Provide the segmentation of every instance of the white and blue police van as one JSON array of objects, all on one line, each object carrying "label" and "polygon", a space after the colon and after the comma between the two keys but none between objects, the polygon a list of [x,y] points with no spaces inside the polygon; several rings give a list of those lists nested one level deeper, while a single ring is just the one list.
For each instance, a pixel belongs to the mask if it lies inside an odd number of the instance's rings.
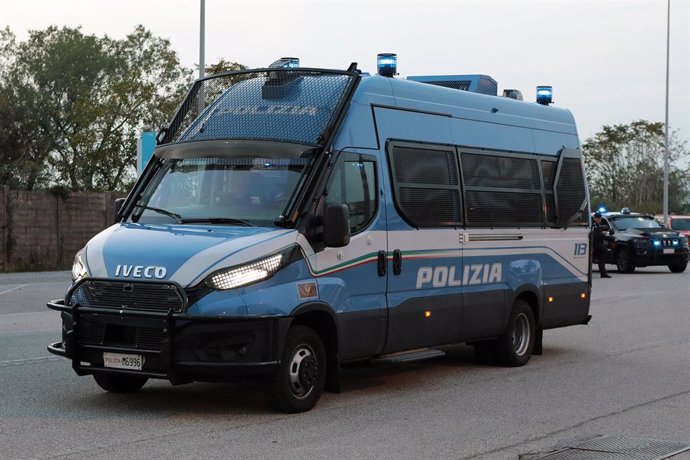
[{"label": "white and blue police van", "polygon": [[62,312],[62,341],[49,345],[49,352],[69,358],[77,375],[92,375],[99,386],[110,392],[137,392],[150,378],[166,379],[174,384],[255,378],[266,385],[268,399],[275,410],[297,412],[312,409],[324,389],[338,392],[340,364],[375,359],[413,360],[440,355],[439,345],[472,344],[480,357],[507,366],[520,366],[542,351],[543,330],[588,323],[591,274],[589,243],[589,202],[576,125],[570,111],[550,106],[550,88],[540,88],[537,103],[497,95],[497,83],[486,75],[395,77],[395,55],[380,55],[378,75],[362,74],[354,63],[344,71],[300,67],[295,59],[283,59],[266,68],[215,75],[196,81],[168,127],[159,132],[157,149],[127,198],[117,204],[117,223],[95,236],[75,257],[72,284],[64,299],[49,302],[49,308]]}]

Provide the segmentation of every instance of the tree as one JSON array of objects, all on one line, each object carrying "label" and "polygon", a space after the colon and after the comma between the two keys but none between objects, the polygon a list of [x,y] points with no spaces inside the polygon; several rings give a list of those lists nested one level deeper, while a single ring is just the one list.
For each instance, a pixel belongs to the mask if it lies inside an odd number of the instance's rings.
[{"label": "tree", "polygon": [[12,165],[0,170],[0,179],[27,189],[51,185],[64,185],[73,190],[121,190],[134,176],[136,140],[142,130],[156,130],[167,123],[191,83],[191,71],[181,66],[177,54],[170,47],[169,41],[154,36],[140,25],[122,40],[83,34],[79,28],[52,26],[42,31],[30,31],[28,41],[18,43],[8,28],[0,33],[0,50],[4,56],[0,70],[0,118],[5,118],[0,135],[0,160],[3,165]]},{"label": "tree", "polygon": [[230,61],[226,61],[225,59],[221,58],[217,63],[205,66],[205,75],[211,75],[226,72],[233,71],[246,70],[247,66],[239,63]]},{"label": "tree", "polygon": [[[638,120],[626,125],[603,126],[602,130],[586,141],[583,147],[591,198],[594,205],[603,202],[613,209],[625,206],[638,211],[653,212],[661,212],[663,204],[664,130],[663,123]],[[669,137],[670,166],[669,183],[669,209],[673,212],[682,212],[687,205],[686,200],[690,191],[689,170],[685,171],[676,166],[678,160],[689,155],[686,142],[680,140],[676,132],[672,132]]]}]

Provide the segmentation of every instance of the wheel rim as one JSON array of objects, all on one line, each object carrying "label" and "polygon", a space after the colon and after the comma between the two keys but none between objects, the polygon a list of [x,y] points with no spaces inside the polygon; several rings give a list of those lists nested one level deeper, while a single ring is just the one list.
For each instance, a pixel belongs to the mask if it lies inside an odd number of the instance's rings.
[{"label": "wheel rim", "polygon": [[523,313],[516,315],[512,338],[514,351],[517,356],[521,356],[525,354],[529,346],[531,332],[528,317]]},{"label": "wheel rim", "polygon": [[308,344],[302,344],[297,347],[292,355],[288,370],[289,373],[290,387],[292,393],[296,398],[301,399],[307,398],[313,391],[316,385],[319,374],[319,363],[313,350]]},{"label": "wheel rim", "polygon": [[629,264],[629,260],[628,253],[624,250],[619,253],[618,260],[618,266],[621,271],[624,271],[628,269]]}]

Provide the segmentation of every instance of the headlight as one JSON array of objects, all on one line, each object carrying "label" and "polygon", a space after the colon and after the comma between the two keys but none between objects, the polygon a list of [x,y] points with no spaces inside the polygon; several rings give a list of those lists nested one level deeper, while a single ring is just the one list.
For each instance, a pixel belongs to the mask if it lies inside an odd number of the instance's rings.
[{"label": "headlight", "polygon": [[72,269],[72,278],[73,282],[78,280],[88,275],[88,272],[84,263],[82,259],[82,255],[84,250],[84,248],[76,253],[73,264]]},{"label": "headlight", "polygon": [[227,290],[251,284],[271,277],[281,268],[284,254],[278,253],[262,259],[239,266],[227,269],[217,272],[209,277],[208,281],[213,288],[219,290]]}]

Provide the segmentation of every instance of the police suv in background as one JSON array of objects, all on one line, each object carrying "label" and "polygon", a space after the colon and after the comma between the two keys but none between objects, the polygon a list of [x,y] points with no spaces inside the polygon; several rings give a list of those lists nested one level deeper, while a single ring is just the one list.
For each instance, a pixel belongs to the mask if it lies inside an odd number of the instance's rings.
[{"label": "police suv in background", "polygon": [[664,227],[651,215],[631,212],[628,208],[624,208],[619,212],[608,212],[602,213],[602,225],[609,227],[608,246],[605,260],[607,264],[615,264],[621,273],[632,273],[636,267],[667,265],[672,273],[682,273],[686,269],[688,262],[688,239],[678,232]]}]

